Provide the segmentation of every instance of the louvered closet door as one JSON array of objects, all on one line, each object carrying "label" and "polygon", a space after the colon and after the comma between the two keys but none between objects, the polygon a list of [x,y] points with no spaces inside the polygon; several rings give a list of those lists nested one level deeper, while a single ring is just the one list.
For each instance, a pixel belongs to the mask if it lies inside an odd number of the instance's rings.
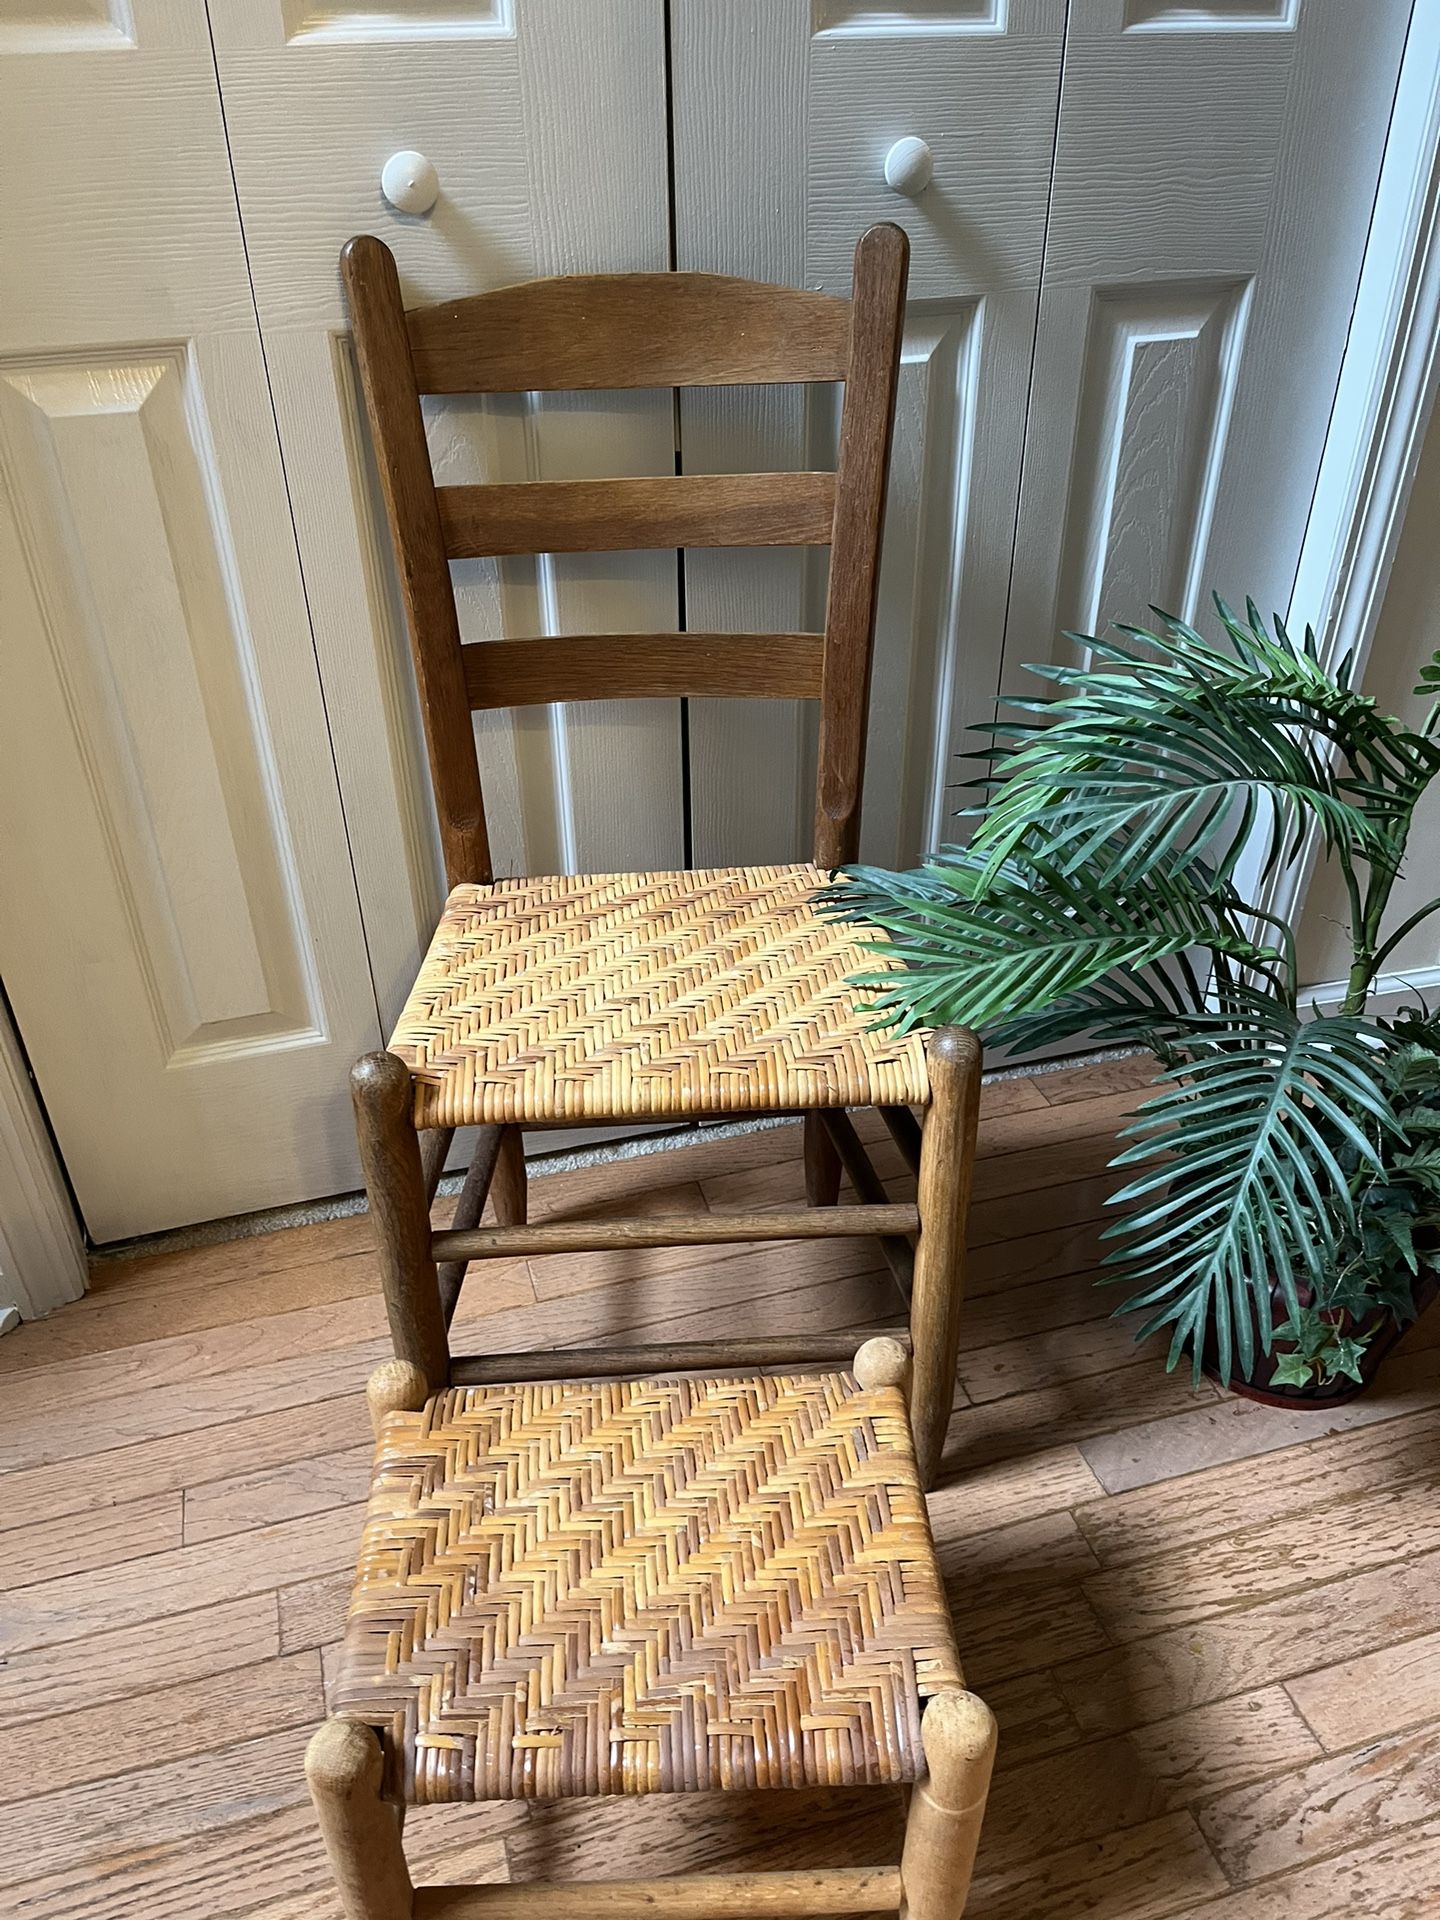
[{"label": "louvered closet door", "polygon": [[1251,593],[1266,613],[1287,607],[1337,382],[1410,11],[1407,0],[1211,0],[1085,0],[1071,9],[1005,661],[1006,688],[1024,686],[1022,663],[1074,657],[1057,634],[1147,617],[1149,603],[1206,622],[1212,587],[1239,605]]},{"label": "louvered closet door", "polygon": [[[1065,0],[919,0],[885,7],[841,0],[671,0],[677,264],[847,292],[854,241],[871,222],[897,220],[912,239],[911,277],[881,589],[862,850],[868,860],[909,863],[949,830],[956,731],[994,696],[1004,624],[1060,84]],[[810,847],[814,754],[808,712],[792,703],[689,703],[693,845],[696,862],[788,858]],[[834,453],[832,397],[775,389],[681,397],[682,456],[687,471],[827,463]],[[686,555],[686,618],[695,629],[817,628],[823,613],[823,566],[791,553]],[[906,138],[928,146],[934,179],[912,196],[886,184],[886,154]]]},{"label": "louvered closet door", "polygon": [[343,1080],[350,1061],[379,1038],[376,1014],[236,207],[203,5],[196,0],[34,0],[0,9],[0,873],[0,972],[88,1228],[101,1240],[353,1187],[358,1176]]},{"label": "louvered closet door", "polygon": [[[669,256],[663,0],[390,0],[383,8],[348,0],[212,0],[210,13],[239,199],[375,980],[386,1019],[398,1009],[442,893],[423,755],[384,527],[368,458],[336,264],[342,242],[362,230],[380,236],[396,253],[407,298],[422,303],[549,273],[665,269]],[[589,704],[483,716],[480,745],[496,870],[504,874],[680,865],[684,846],[679,708],[675,702]],[[444,482],[673,473],[673,394],[536,395],[434,404],[430,445]],[[466,639],[673,629],[677,620],[677,558],[672,552],[467,562],[456,569]],[[384,162],[399,149],[423,152],[437,171],[440,196],[428,214],[397,213],[380,192]]]}]

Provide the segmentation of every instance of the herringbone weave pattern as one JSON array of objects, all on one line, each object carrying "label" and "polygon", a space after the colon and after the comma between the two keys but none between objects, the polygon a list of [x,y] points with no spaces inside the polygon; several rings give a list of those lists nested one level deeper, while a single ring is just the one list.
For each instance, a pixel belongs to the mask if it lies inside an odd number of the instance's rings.
[{"label": "herringbone weave pattern", "polygon": [[379,1446],[335,1708],[382,1730],[391,1796],[414,1802],[904,1781],[920,1772],[920,1699],[961,1679],[899,1389],[863,1389],[849,1373],[462,1388],[436,1395],[422,1413],[389,1415]]},{"label": "herringbone weave pattern", "polygon": [[817,915],[812,898],[826,877],[810,865],[684,872],[529,879],[455,888],[391,1043],[416,1075],[417,1125],[432,1127],[503,1121],[533,1123],[851,1105],[920,1104],[928,1097],[922,1044],[868,1030],[864,993],[847,984],[848,976],[886,964],[852,928]]}]

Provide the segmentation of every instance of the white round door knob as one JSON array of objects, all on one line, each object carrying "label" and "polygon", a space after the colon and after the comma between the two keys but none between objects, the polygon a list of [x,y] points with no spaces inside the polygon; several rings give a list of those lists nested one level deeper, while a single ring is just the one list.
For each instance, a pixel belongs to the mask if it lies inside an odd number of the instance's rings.
[{"label": "white round door knob", "polygon": [[439,179],[433,164],[421,153],[411,150],[404,150],[391,155],[382,169],[380,184],[384,197],[398,212],[421,216],[431,210],[439,195]]},{"label": "white round door knob", "polygon": [[917,137],[909,136],[896,141],[886,153],[883,170],[885,181],[892,190],[910,197],[918,196],[930,184],[933,173],[933,156],[927,142]]}]

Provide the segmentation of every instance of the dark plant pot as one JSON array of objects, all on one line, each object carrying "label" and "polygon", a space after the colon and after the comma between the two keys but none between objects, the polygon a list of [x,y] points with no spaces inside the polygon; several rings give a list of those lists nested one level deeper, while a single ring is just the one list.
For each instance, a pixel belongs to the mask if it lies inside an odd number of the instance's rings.
[{"label": "dark plant pot", "polygon": [[[1273,1407],[1321,1411],[1351,1402],[1369,1387],[1383,1362],[1414,1320],[1402,1324],[1388,1308],[1377,1308],[1358,1323],[1345,1313],[1338,1315],[1339,1331],[1346,1333],[1375,1329],[1361,1358],[1361,1382],[1343,1378],[1327,1384],[1313,1382],[1303,1387],[1273,1384],[1272,1377],[1279,1355],[1292,1350],[1291,1343],[1276,1342],[1271,1356],[1257,1355],[1254,1377],[1247,1381],[1233,1370],[1227,1379],[1219,1374],[1214,1347],[1208,1341],[1202,1361],[1204,1373],[1234,1395]],[[1440,1270],[1426,1267],[1414,1284],[1416,1319],[1440,1296]],[[1277,1288],[1272,1293],[1275,1320],[1284,1320],[1287,1310]],[[1301,1305],[1309,1305],[1308,1289],[1300,1288]]]}]

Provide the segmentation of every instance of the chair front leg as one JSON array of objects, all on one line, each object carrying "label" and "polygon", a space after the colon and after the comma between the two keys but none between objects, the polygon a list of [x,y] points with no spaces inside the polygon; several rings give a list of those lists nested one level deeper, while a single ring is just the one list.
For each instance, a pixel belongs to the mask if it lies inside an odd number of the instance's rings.
[{"label": "chair front leg", "polygon": [[411,1074],[404,1061],[389,1051],[365,1055],[350,1072],[359,1145],[390,1328],[397,1358],[420,1368],[432,1393],[448,1386],[449,1364],[448,1341],[432,1247],[428,1196],[419,1138],[414,1124]]},{"label": "chair front leg", "polygon": [[910,1406],[911,1422],[922,1485],[929,1489],[938,1470],[954,1397],[964,1279],[965,1233],[976,1143],[982,1053],[977,1037],[965,1029],[938,1029],[926,1046],[931,1098],[923,1129],[917,1201],[919,1220],[910,1321],[914,1359]]}]

